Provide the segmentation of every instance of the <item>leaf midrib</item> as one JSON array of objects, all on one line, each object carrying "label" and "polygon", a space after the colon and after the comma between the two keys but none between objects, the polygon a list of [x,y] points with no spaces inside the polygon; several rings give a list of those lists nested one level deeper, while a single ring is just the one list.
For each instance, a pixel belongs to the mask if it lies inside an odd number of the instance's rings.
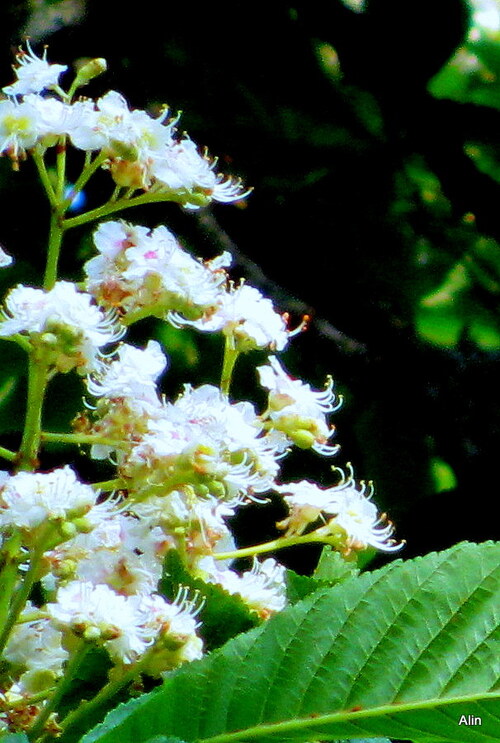
[{"label": "leaf midrib", "polygon": [[198,739],[197,743],[230,743],[241,740],[252,739],[308,729],[313,730],[326,724],[347,722],[353,724],[366,718],[383,717],[390,714],[431,709],[438,709],[456,704],[469,704],[491,700],[500,700],[500,690],[493,692],[486,692],[477,694],[445,698],[437,697],[415,702],[410,702],[398,704],[393,703],[356,711],[345,710],[338,712],[324,714],[320,713],[299,718],[277,722],[263,723],[240,730],[205,738]]}]

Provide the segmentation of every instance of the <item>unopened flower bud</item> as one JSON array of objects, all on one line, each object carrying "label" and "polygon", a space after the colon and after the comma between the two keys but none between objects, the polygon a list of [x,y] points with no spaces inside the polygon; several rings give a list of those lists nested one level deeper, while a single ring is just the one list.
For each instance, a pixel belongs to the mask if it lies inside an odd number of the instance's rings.
[{"label": "unopened flower bud", "polygon": [[124,142],[113,138],[110,142],[108,150],[111,157],[118,157],[130,162],[135,162],[138,158],[139,153],[137,147],[133,144]]},{"label": "unopened flower bud", "polygon": [[94,58],[82,65],[78,70],[74,85],[75,89],[84,86],[91,80],[105,72],[107,69],[107,61],[103,58]]},{"label": "unopened flower bud", "polygon": [[208,483],[210,494],[216,498],[220,499],[224,499],[226,496],[226,488],[222,482],[215,480],[213,480]]},{"label": "unopened flower bud", "polygon": [[77,530],[75,526],[72,522],[65,521],[58,524],[58,530],[61,536],[65,541],[73,538],[77,534]]},{"label": "unopened flower bud", "polygon": [[94,528],[94,526],[87,518],[83,517],[78,517],[80,518],[75,518],[72,522],[74,526],[78,533],[82,533],[86,534],[91,532]]},{"label": "unopened flower bud", "polygon": [[309,431],[303,429],[299,429],[290,434],[290,438],[296,446],[302,449],[308,449],[312,447],[315,442],[315,438],[314,434]]},{"label": "unopened flower bud", "polygon": [[101,639],[101,633],[97,626],[89,626],[84,630],[82,635],[85,641],[90,642],[95,642]]},{"label": "unopened flower bud", "polygon": [[58,339],[56,335],[52,333],[47,332],[42,334],[40,338],[41,343],[46,347],[52,348],[56,348],[58,343]]},{"label": "unopened flower bud", "polygon": [[130,158],[118,159],[112,162],[110,167],[110,171],[114,181],[119,186],[138,189],[145,188],[145,177],[143,165],[137,161],[137,155],[134,162]]}]

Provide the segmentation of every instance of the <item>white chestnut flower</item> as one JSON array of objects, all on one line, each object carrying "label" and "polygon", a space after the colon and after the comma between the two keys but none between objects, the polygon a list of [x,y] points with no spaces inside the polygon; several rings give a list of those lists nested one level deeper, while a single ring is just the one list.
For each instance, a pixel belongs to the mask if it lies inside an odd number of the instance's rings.
[{"label": "white chestnut flower", "polygon": [[38,135],[38,117],[36,109],[28,102],[19,103],[14,100],[1,100],[0,105],[0,154],[6,154],[11,158],[16,169],[19,158],[25,158],[27,150],[33,147],[37,141]]},{"label": "white chestnut flower", "polygon": [[256,612],[260,618],[265,619],[285,608],[287,602],[286,595],[285,568],[272,558],[268,558],[261,562],[254,558],[252,569],[239,575],[231,569],[220,569],[213,557],[207,556],[198,561],[198,567],[200,574],[206,582],[219,584],[227,591],[232,594],[238,594],[252,611]]},{"label": "white chestnut flower", "polygon": [[246,497],[269,490],[278,471],[278,454],[273,442],[263,435],[263,426],[252,405],[247,402],[231,404],[218,388],[208,385],[195,389],[186,384],[183,394],[173,403],[165,403],[161,414],[153,417],[148,423],[148,430],[132,448],[122,467],[123,476],[133,479],[135,489],[158,488],[157,495],[166,494],[173,489],[169,482],[175,483],[175,488],[185,485],[203,485],[213,494],[230,503],[238,503]]},{"label": "white chestnut flower", "polygon": [[63,675],[63,666],[69,656],[68,652],[62,646],[62,633],[56,629],[49,618],[42,618],[26,621],[27,616],[37,612],[29,602],[21,617],[21,622],[15,625],[10,636],[3,655],[6,660],[22,672],[19,678],[19,692],[26,693],[37,691],[46,686],[51,687],[55,680]]},{"label": "white chestnut flower", "polygon": [[12,265],[13,261],[13,258],[9,254],[5,252],[3,248],[0,245],[0,268],[8,267],[8,266]]},{"label": "white chestnut flower", "polygon": [[88,294],[78,291],[73,283],[59,280],[49,292],[17,284],[9,293],[5,301],[4,318],[0,323],[0,336],[8,336],[18,333],[26,333],[30,335],[33,342],[46,350],[48,361],[60,371],[65,372],[75,367],[84,371],[90,371],[98,366],[97,355],[101,347],[118,340],[126,330],[117,326],[116,317],[112,312],[105,312],[93,303],[93,298]]},{"label": "white chestnut flower", "polygon": [[66,520],[83,516],[95,505],[97,494],[90,486],[79,482],[73,470],[68,465],[47,473],[37,473],[21,472],[6,479],[0,490],[0,526],[9,526],[14,525],[26,529],[35,529],[48,520]]},{"label": "white chestnut flower", "polygon": [[151,646],[157,646],[157,651],[151,657],[149,666],[143,671],[156,675],[191,660],[201,657],[202,643],[195,633],[198,623],[194,620],[200,608],[194,600],[189,600],[184,589],[171,605],[162,597],[149,594],[137,594],[129,596],[118,595],[107,585],[95,585],[88,581],[74,581],[58,589],[56,602],[47,604],[46,610],[56,626],[64,632],[69,632],[106,648],[115,663],[130,664],[138,661]]},{"label": "white chestnut flower", "polygon": [[275,356],[270,356],[268,365],[257,367],[262,386],[269,390],[268,409],[263,417],[271,430],[282,432],[287,439],[301,448],[310,448],[325,456],[330,456],[336,453],[339,447],[327,444],[328,440],[333,434],[335,428],[327,426],[326,415],[339,409],[342,403],[342,398],[337,400],[333,391],[333,379],[329,377],[324,391],[313,391],[310,385],[288,375]]},{"label": "white chestnut flower", "polygon": [[130,503],[131,512],[138,516],[141,523],[149,524],[153,532],[160,528],[169,547],[178,549],[182,546],[191,564],[195,564],[199,558],[215,551],[229,551],[235,549],[234,541],[225,520],[235,514],[235,508],[207,494],[201,495],[200,488],[197,494],[195,489],[187,487],[183,490],[176,490],[163,497],[153,495],[141,501]]},{"label": "white chestnut flower", "polygon": [[51,574],[41,579],[45,588],[52,588],[61,580],[70,578],[82,581],[89,581],[95,584],[106,584],[119,594],[128,595],[139,593],[149,593],[156,590],[162,571],[163,556],[170,545],[160,526],[154,526],[144,520],[118,512],[112,513],[102,513],[99,507],[90,512],[87,520],[92,530],[87,533],[79,533],[74,538],[59,545],[45,556],[51,567]]},{"label": "white chestnut flower", "polygon": [[211,313],[216,308],[226,277],[223,267],[230,265],[230,255],[225,253],[211,261],[201,262],[182,249],[173,234],[164,225],[153,230],[119,221],[101,224],[94,234],[94,242],[100,254],[86,262],[87,288],[103,305],[118,307],[127,312],[144,309],[157,316],[163,317],[170,312],[178,312],[183,317],[194,319]]},{"label": "white chestnut flower", "polygon": [[138,615],[136,605],[131,603],[128,597],[115,593],[109,586],[102,584],[95,585],[88,581],[73,581],[58,589],[55,603],[47,603],[46,610],[56,626],[64,632],[70,632],[87,640],[101,644],[107,649],[112,660],[128,664],[133,662],[144,653],[150,641],[150,637],[145,633],[143,626],[143,617]]},{"label": "white chestnut flower", "polygon": [[[244,190],[240,179],[235,179],[215,172],[218,159],[210,159],[207,153],[200,154],[196,145],[187,135],[180,140],[174,143],[151,161],[150,170],[156,180],[155,189],[160,191],[164,188],[171,190],[184,190],[205,196],[212,200],[223,203],[230,203],[244,198],[250,193],[252,189]],[[190,200],[187,195],[186,208],[191,209],[196,209],[200,206],[194,199]]]},{"label": "white chestnut flower", "polygon": [[143,628],[144,634],[154,646],[148,662],[143,671],[151,676],[158,676],[185,663],[201,658],[203,654],[203,642],[196,632],[199,625],[197,617],[203,605],[198,599],[197,595],[190,599],[187,587],[181,587],[174,601],[170,603],[160,596],[152,594],[130,597],[130,602],[136,603],[138,615],[143,615]]},{"label": "white chestnut flower", "polygon": [[339,536],[346,554],[355,549],[365,549],[370,546],[382,551],[389,552],[396,551],[402,547],[402,543],[396,543],[392,536],[394,528],[391,522],[385,523],[385,514],[379,516],[375,505],[372,501],[373,483],[355,482],[351,466],[347,478],[340,468],[342,479],[338,485],[327,488],[321,488],[314,483],[306,481],[275,486],[275,490],[281,494],[290,511],[290,516],[277,525],[285,530],[288,536],[302,534],[308,526],[319,520],[324,524],[315,529],[317,534],[326,536],[335,535]]},{"label": "white chestnut flower", "polygon": [[49,147],[56,144],[60,136],[66,134],[71,131],[72,113],[72,106],[52,97],[44,97],[34,94],[29,94],[23,98],[24,103],[29,104],[36,114],[37,140],[45,147]]},{"label": "white chestnut flower", "polygon": [[43,57],[37,57],[34,53],[30,45],[29,41],[26,41],[27,52],[21,49],[16,55],[17,66],[13,66],[18,80],[12,84],[2,88],[3,92],[8,95],[24,95],[32,93],[39,93],[44,90],[57,87],[60,75],[67,70],[67,66],[56,64],[49,64],[46,59],[47,49],[44,49]]},{"label": "white chestnut flower", "polygon": [[[131,110],[125,98],[118,91],[110,91],[95,102],[88,100],[73,104],[74,125],[69,133],[73,145],[79,149],[90,151],[103,148],[113,158],[123,159],[132,162],[145,159],[153,153],[161,151],[172,143],[172,123],[163,124],[168,114],[168,109],[157,120],[151,117],[143,110]],[[145,183],[143,187],[150,185]]]},{"label": "white chestnut flower", "polygon": [[266,298],[255,288],[242,283],[237,288],[232,285],[224,292],[220,292],[217,309],[207,317],[196,320],[188,320],[173,312],[169,314],[167,318],[175,326],[189,325],[205,332],[220,332],[232,338],[236,348],[242,351],[259,348],[269,348],[273,350],[283,350],[287,344],[290,333],[287,328],[285,317],[276,312],[270,299]]},{"label": "white chestnut flower", "polygon": [[149,340],[145,349],[140,349],[123,342],[118,348],[115,356],[107,362],[103,362],[95,376],[89,377],[87,385],[90,393],[96,397],[104,397],[110,399],[127,398],[152,404],[159,403],[156,385],[158,379],[164,371],[167,365],[166,357],[157,341]]}]

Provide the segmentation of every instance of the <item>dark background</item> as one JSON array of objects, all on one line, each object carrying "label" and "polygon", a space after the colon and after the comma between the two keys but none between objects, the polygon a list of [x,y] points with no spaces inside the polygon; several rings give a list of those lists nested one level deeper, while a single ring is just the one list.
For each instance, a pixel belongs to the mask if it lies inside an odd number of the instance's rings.
[{"label": "dark background", "polygon": [[[162,102],[184,112],[180,127],[219,157],[220,169],[240,176],[255,190],[243,204],[215,207],[190,215],[169,204],[128,212],[123,218],[153,226],[164,221],[198,254],[209,258],[229,246],[236,258],[235,276],[246,276],[298,322],[305,312],[313,316],[310,330],[294,340],[283,359],[290,371],[320,388],[330,372],[346,400],[335,420],[342,449],[334,463],[353,462],[357,477],[375,479],[377,504],[396,522],[398,538],[406,538],[405,557],[449,546],[460,540],[498,539],[499,527],[491,512],[498,497],[500,316],[500,260],[496,158],[499,136],[498,39],[493,35],[479,47],[481,71],[460,70],[464,83],[445,95],[427,85],[466,40],[475,6],[459,0],[367,0],[363,12],[355,12],[339,0],[296,2],[216,2],[201,8],[143,0],[133,13],[117,2],[3,3],[0,12],[0,60],[3,84],[12,83],[12,54],[27,29],[37,50],[46,42],[50,61],[68,64],[81,57],[104,56],[110,71],[90,86],[87,94],[97,96],[112,88],[123,92],[132,106],[157,111]],[[2,276],[5,288],[18,281],[38,283],[43,264],[47,211],[29,161],[15,174],[5,160],[0,163],[1,242],[24,259]],[[152,331],[163,340],[172,361],[164,391],[174,394],[185,380],[215,381],[221,352],[219,341],[143,323],[133,333],[139,343]],[[64,430],[82,402],[78,379],[70,375],[52,386],[47,407],[48,427]],[[313,477],[326,484],[335,482],[327,460],[306,452],[285,464],[286,477]],[[73,231],[61,263],[66,277],[78,278],[82,259],[90,255],[89,230]],[[255,386],[253,366],[265,358],[257,353],[240,361],[233,391],[235,398],[250,394]],[[16,447],[21,412],[13,394],[3,405],[4,444]],[[252,507],[245,516],[270,536],[277,511]],[[22,368],[22,354],[2,343],[4,377]],[[89,205],[100,203],[109,193],[109,179],[104,173],[87,194]],[[60,461],[60,451],[49,451],[42,464]],[[310,558],[303,552],[294,564],[304,567]],[[480,144],[480,158],[472,158],[470,147]],[[83,471],[86,461],[75,452],[77,466]],[[240,541],[255,540],[244,527]],[[477,93],[486,97],[476,106]]]}]

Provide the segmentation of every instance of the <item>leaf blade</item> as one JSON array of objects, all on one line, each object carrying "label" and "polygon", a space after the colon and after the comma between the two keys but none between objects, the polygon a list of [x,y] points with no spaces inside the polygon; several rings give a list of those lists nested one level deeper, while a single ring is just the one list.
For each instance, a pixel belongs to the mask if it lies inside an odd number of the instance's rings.
[{"label": "leaf blade", "polygon": [[[172,675],[161,689],[135,706],[130,715],[122,707],[119,719],[110,714],[104,726],[84,738],[84,743],[136,743],[161,733],[209,743],[234,743],[247,740],[272,741],[348,739],[381,735],[418,741],[497,741],[500,728],[500,543],[479,545],[462,544],[444,552],[405,562],[398,561],[382,569],[313,594],[264,625],[236,638],[215,654]],[[482,726],[473,727],[459,724],[460,715],[482,717]]]}]

